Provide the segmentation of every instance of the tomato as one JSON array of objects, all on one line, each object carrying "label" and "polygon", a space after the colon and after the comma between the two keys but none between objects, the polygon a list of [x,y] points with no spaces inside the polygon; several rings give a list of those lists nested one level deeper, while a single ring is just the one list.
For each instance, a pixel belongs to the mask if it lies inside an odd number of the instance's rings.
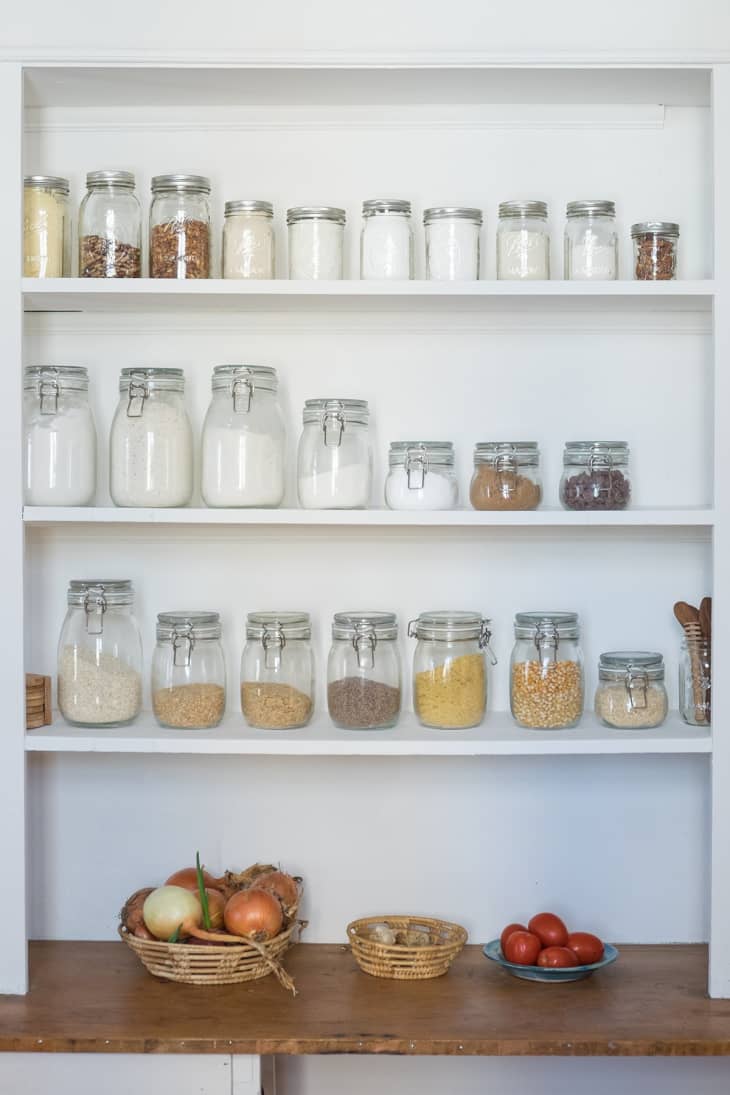
[{"label": "tomato", "polygon": [[537,965],[541,967],[552,968],[560,968],[573,967],[580,964],[578,959],[574,952],[566,947],[560,946],[548,946],[539,953],[537,960]]},{"label": "tomato", "polygon": [[518,923],[511,923],[503,931],[500,937],[500,947],[504,955],[506,942],[510,934],[517,931],[526,932],[527,930],[526,926]]},{"label": "tomato", "polygon": [[522,930],[512,932],[506,941],[503,953],[507,961],[520,965],[535,965],[541,950],[541,944],[539,938],[531,932]]},{"label": "tomato", "polygon": [[601,940],[595,935],[584,932],[574,932],[569,934],[567,944],[568,948],[574,952],[578,959],[580,964],[592,964],[602,960],[604,953],[604,946]]},{"label": "tomato", "polygon": [[535,915],[529,922],[528,930],[538,936],[543,946],[548,947],[554,946],[565,947],[568,939],[567,929],[563,921],[554,914],[546,912]]}]

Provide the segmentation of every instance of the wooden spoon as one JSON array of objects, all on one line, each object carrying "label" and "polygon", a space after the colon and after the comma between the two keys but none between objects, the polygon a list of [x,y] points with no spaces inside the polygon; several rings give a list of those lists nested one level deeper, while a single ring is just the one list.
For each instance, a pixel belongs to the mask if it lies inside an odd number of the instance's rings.
[{"label": "wooden spoon", "polygon": [[700,622],[699,610],[685,602],[679,601],[674,604],[674,613],[676,618],[682,627],[686,629],[686,625],[697,624]]},{"label": "wooden spoon", "polygon": [[704,639],[711,642],[711,629],[712,601],[712,597],[704,597],[701,602],[699,609],[699,620]]}]

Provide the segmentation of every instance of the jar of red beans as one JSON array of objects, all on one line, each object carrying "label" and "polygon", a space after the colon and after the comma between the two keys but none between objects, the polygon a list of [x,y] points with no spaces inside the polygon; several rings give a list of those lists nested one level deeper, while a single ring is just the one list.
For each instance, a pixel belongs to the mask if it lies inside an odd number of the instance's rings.
[{"label": "jar of red beans", "polygon": [[560,500],[564,508],[571,510],[622,510],[628,506],[631,498],[631,484],[629,476],[629,448],[626,442],[579,441],[566,443],[564,454],[564,470],[560,485]]}]

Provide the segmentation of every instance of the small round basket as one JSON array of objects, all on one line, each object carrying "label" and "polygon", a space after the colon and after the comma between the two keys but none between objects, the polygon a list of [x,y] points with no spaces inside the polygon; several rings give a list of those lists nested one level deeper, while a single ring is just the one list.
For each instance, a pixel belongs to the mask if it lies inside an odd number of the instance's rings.
[{"label": "small round basket", "polygon": [[[466,943],[469,934],[464,928],[456,924],[432,918],[409,916],[388,916],[359,919],[348,924],[347,933],[355,960],[364,972],[376,977],[405,980],[415,980],[435,978],[443,975]],[[397,937],[394,944],[381,942],[377,935],[383,929],[389,929]]]}]

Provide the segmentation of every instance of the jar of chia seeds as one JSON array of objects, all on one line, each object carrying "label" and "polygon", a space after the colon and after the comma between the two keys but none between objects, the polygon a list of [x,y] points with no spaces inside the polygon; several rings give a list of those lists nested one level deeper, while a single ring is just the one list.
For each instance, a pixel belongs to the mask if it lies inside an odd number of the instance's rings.
[{"label": "jar of chia seeds", "polygon": [[560,501],[566,510],[621,510],[628,507],[631,497],[631,483],[629,475],[629,448],[626,442],[579,441],[566,443],[564,453],[564,470],[560,485]]},{"label": "jar of chia seeds", "polygon": [[489,646],[490,636],[489,621],[477,612],[437,611],[423,613],[409,624],[409,635],[418,639],[414,655],[414,677],[413,688],[414,710],[422,725],[438,729],[467,729],[478,726],[484,718],[487,702],[487,672],[486,651],[490,653],[492,664],[497,664]]},{"label": "jar of chia seeds", "polygon": [[310,720],[314,704],[314,665],[311,641],[311,623],[309,614],[302,612],[253,612],[248,614],[246,626],[246,641],[241,660],[241,704],[244,717],[250,726],[264,730],[293,729],[305,726]]},{"label": "jar of chia seeds", "polygon": [[660,653],[630,651],[626,652],[608,652],[601,655],[599,662],[599,683],[595,697],[595,714],[608,727],[646,729],[656,727],[662,724],[666,718],[668,710],[668,699],[665,684],[665,670],[663,658]]},{"label": "jar of chia seeds", "polygon": [[332,642],[328,662],[328,706],[331,719],[338,728],[367,730],[389,728],[397,723],[401,706],[401,663],[397,640],[398,628],[395,613],[364,611],[335,613],[332,628]]},{"label": "jar of chia seeds", "polygon": [[583,657],[579,642],[579,621],[576,613],[547,611],[516,613],[514,626],[515,640],[511,660],[511,679],[510,694],[511,712],[518,725],[530,729],[563,729],[577,725],[583,711],[584,688]]}]

